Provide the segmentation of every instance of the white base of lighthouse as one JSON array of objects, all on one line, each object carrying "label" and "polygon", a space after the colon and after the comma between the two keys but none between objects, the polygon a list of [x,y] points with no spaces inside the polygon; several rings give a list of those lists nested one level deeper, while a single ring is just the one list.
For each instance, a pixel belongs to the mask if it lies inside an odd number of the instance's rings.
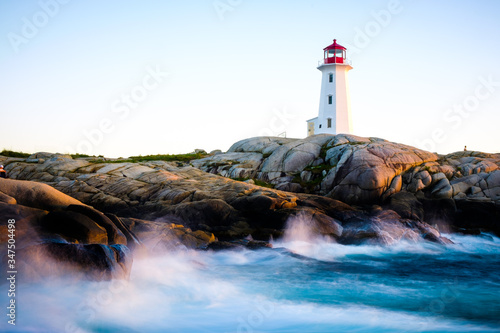
[{"label": "white base of lighthouse", "polygon": [[348,71],[352,69],[350,65],[345,63],[341,64],[338,63],[328,64],[323,63],[318,68],[322,73],[322,81],[318,117],[311,119],[307,121],[307,135],[324,134],[352,134],[352,121],[349,86],[348,81]]}]

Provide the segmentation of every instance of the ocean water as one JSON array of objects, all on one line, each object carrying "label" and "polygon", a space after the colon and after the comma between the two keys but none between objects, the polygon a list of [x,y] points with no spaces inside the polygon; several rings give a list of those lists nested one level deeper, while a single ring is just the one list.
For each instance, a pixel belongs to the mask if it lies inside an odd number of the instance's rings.
[{"label": "ocean water", "polygon": [[[444,246],[424,242],[412,243],[401,243],[391,246],[348,246],[336,244],[328,238],[315,237],[301,225],[289,229],[283,241],[273,243],[274,249],[210,252],[181,249],[135,260],[129,281],[118,280],[101,282],[73,280],[69,277],[61,277],[40,283],[18,283],[16,327],[8,325],[5,314],[0,326],[1,332],[399,332],[500,332],[500,239],[490,235],[472,236],[446,235],[457,244]],[[1,303],[6,304],[3,290]]]}]

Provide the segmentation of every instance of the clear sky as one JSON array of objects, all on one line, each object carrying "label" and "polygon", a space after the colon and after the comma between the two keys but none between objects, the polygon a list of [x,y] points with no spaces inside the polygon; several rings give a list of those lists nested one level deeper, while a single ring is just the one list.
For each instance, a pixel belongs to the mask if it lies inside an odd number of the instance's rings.
[{"label": "clear sky", "polygon": [[354,68],[349,74],[355,135],[375,136],[441,153],[447,153],[464,149],[500,153],[500,1],[490,0],[389,0],[343,1],[321,0],[195,0],[191,1],[115,0],[104,1],[50,0],[32,1],[0,0],[0,148],[31,152],[40,151],[101,154],[112,157],[166,153],[186,153],[198,148],[227,150],[232,143],[248,137],[286,133],[287,137],[303,138],[306,134],[306,120],[315,117],[318,111],[321,74],[316,68],[323,49],[335,38],[346,47]]}]

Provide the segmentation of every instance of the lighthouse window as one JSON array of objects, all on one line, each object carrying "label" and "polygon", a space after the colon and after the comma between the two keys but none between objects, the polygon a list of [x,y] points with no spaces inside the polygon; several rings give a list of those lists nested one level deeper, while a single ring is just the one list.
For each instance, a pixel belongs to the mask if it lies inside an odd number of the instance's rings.
[{"label": "lighthouse window", "polygon": [[329,76],[329,81],[330,83],[333,82],[333,73],[330,73]]},{"label": "lighthouse window", "polygon": [[330,95],[328,97],[328,104],[333,104],[333,97],[334,96]]},{"label": "lighthouse window", "polygon": [[330,128],[332,127],[332,120],[333,119],[329,118],[327,120],[327,127]]}]

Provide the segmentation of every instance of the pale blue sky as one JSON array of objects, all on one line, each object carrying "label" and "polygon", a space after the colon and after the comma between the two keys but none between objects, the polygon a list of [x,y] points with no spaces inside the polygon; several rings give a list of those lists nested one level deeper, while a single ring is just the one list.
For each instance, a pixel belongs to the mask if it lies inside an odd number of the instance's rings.
[{"label": "pale blue sky", "polygon": [[[346,47],[354,68],[349,74],[355,135],[376,136],[442,153],[464,149],[500,152],[500,38],[500,1],[403,0],[397,1],[273,1],[253,0],[143,1],[100,1],[52,0],[30,1],[0,0],[0,71],[1,149],[102,154],[113,157],[145,154],[189,152],[196,148],[226,150],[235,141],[254,136],[286,132],[288,137],[305,137],[306,120],[317,116],[321,74],[316,68],[324,47],[331,44],[333,38]],[[156,82],[149,76],[151,71],[160,72]],[[130,106],[121,100],[134,93]]]}]

